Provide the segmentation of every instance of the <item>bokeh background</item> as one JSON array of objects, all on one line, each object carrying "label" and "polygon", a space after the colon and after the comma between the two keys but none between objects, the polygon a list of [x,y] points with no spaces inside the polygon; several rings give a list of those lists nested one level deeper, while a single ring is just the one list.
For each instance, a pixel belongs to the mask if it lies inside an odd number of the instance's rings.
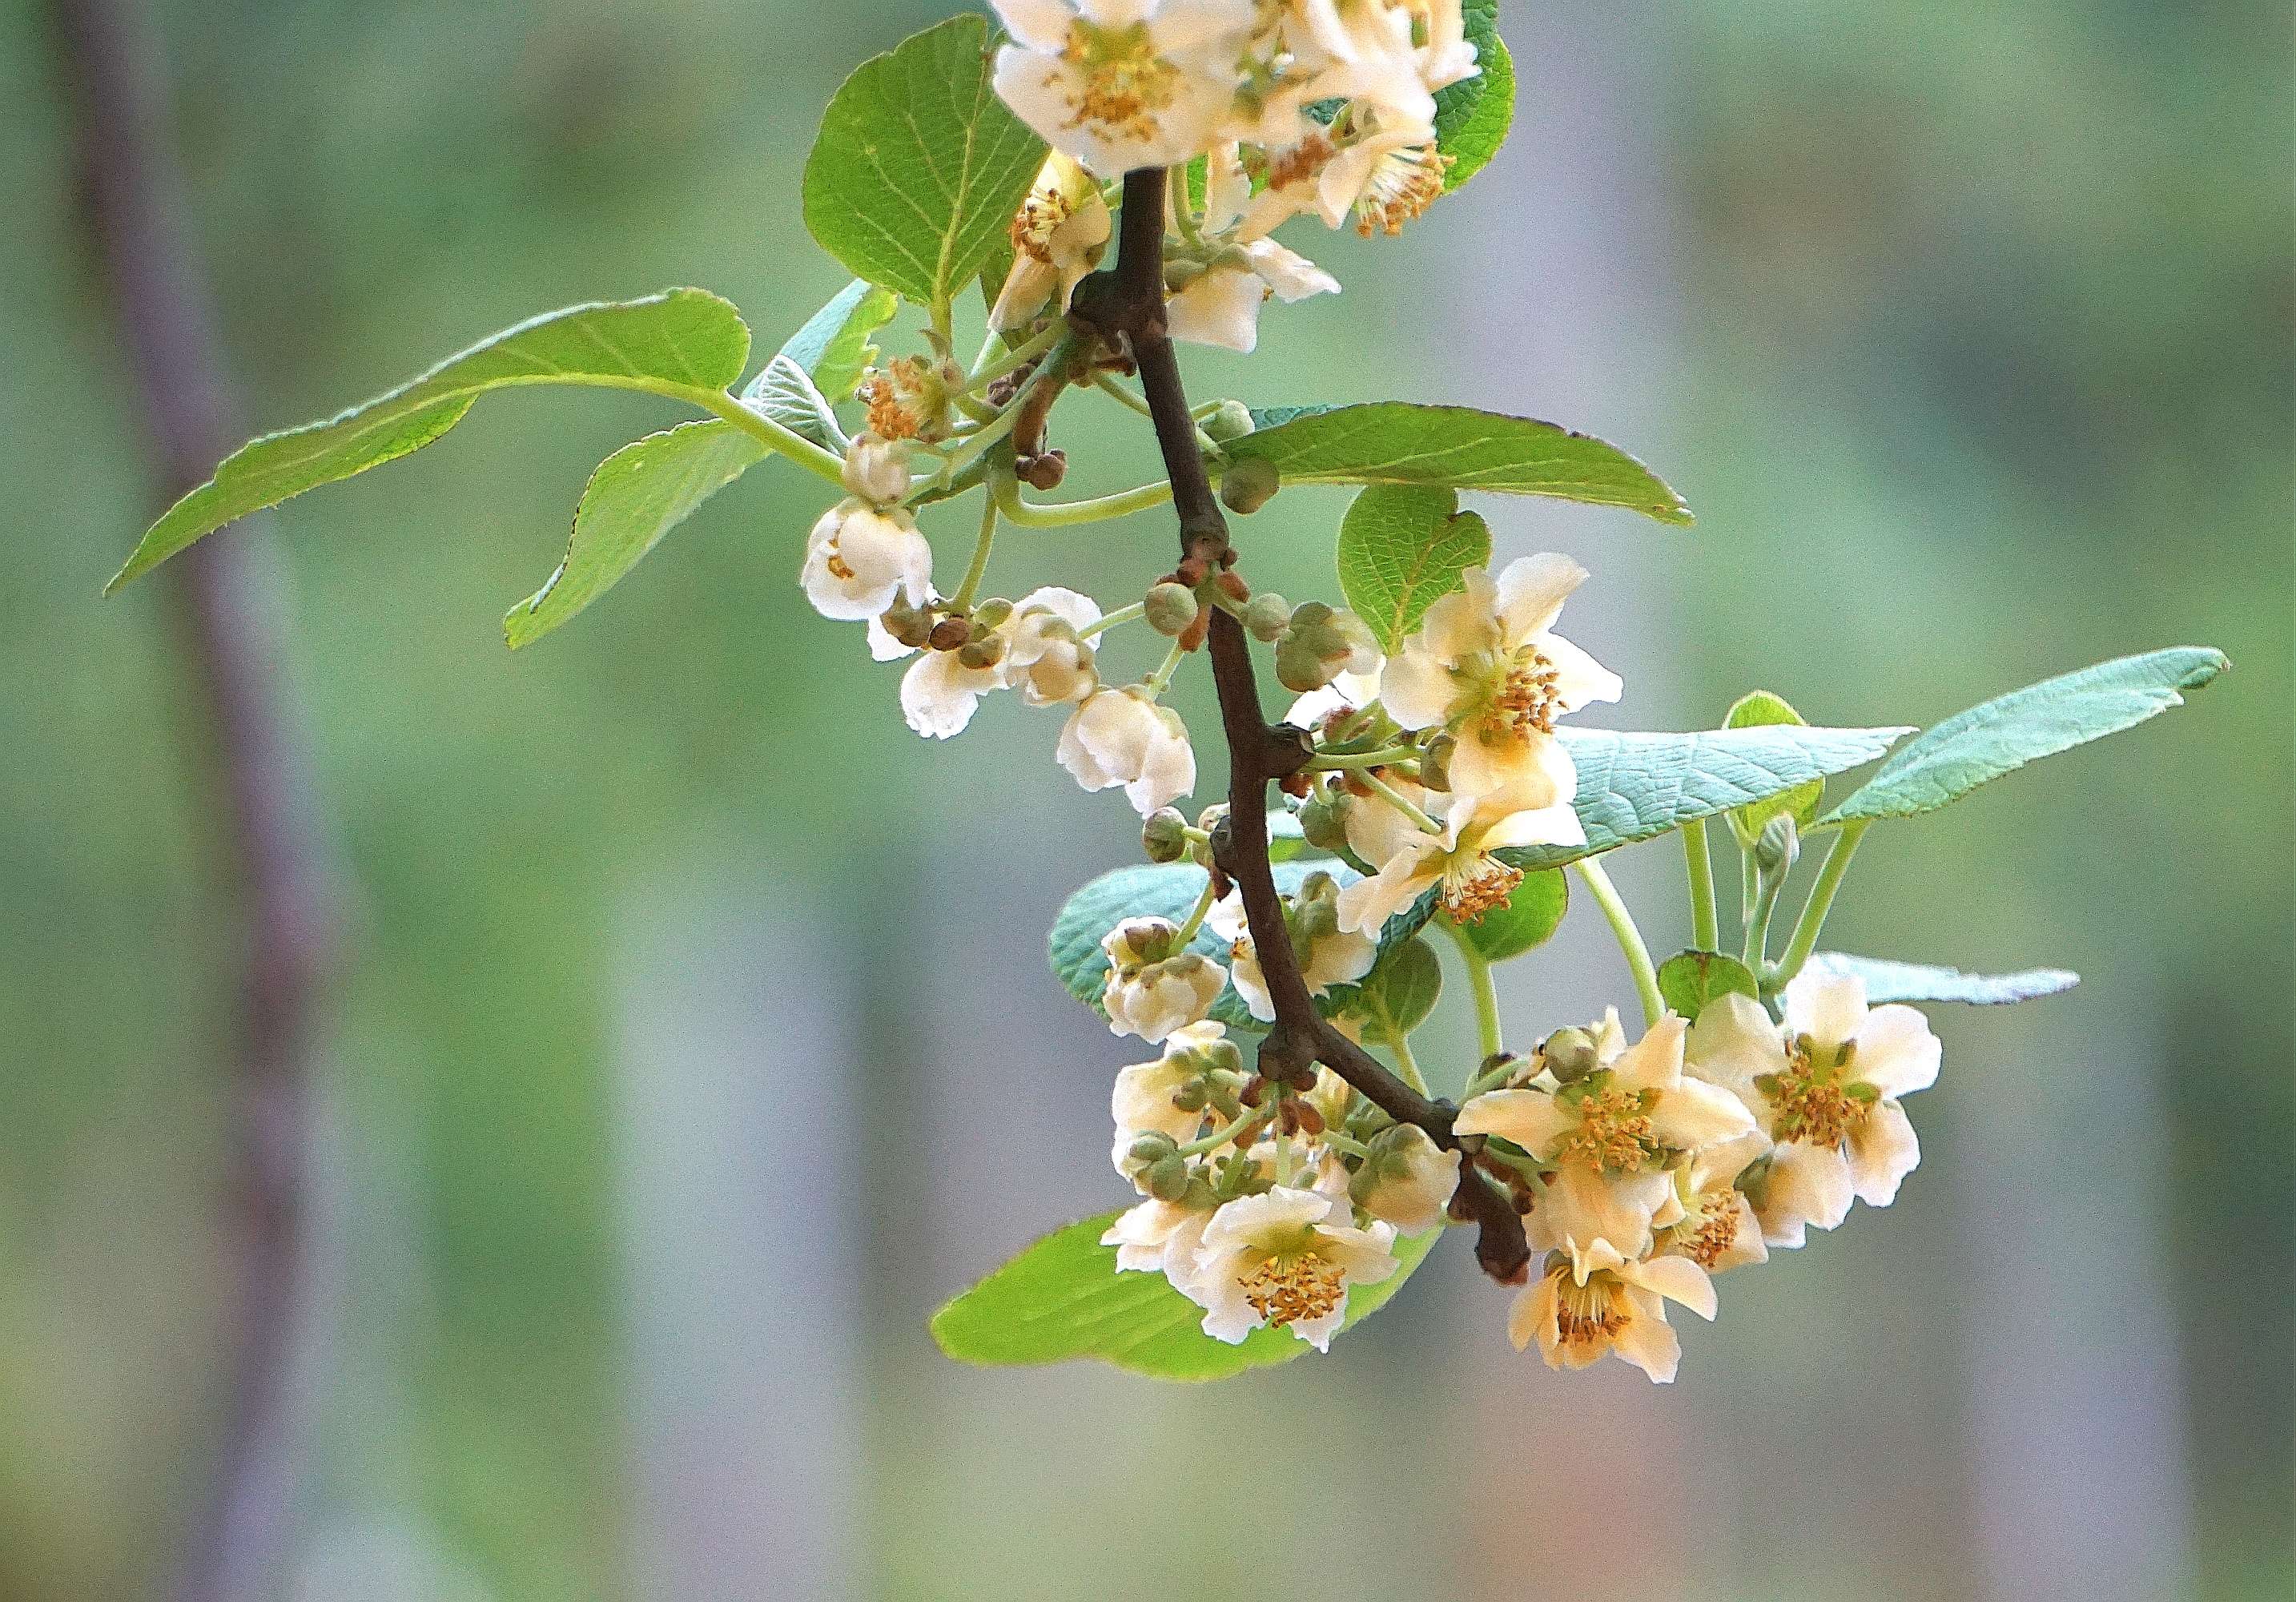
[{"label": "bokeh background", "polygon": [[[1333,1356],[1200,1392],[1086,1368],[989,1374],[941,1360],[925,1316],[1045,1228],[1121,1200],[1103,1158],[1107,1077],[1132,1054],[1066,998],[1039,962],[1041,931],[1073,884],[1136,850],[1122,801],[1081,794],[1049,760],[1056,724],[1004,698],[949,746],[916,743],[853,632],[814,620],[791,581],[817,486],[761,467],[572,628],[512,659],[496,620],[550,571],[586,468],[666,415],[625,398],[534,392],[490,402],[447,444],[280,514],[292,676],[355,903],[348,960],[322,1038],[290,1559],[271,1593],[318,1602],[1111,1598],[2280,1598],[2292,1589],[2292,18],[2259,1],[1504,5],[1526,99],[1512,146],[1478,184],[1395,242],[1306,239],[1348,292],[1268,315],[1259,362],[1193,361],[1194,390],[1254,399],[1464,398],[1589,427],[1644,455],[1700,511],[1693,533],[1570,506],[1488,504],[1503,556],[1559,546],[1595,569],[1571,631],[1628,677],[1629,698],[1590,722],[1697,727],[1759,684],[1823,722],[1930,722],[1995,691],[2141,647],[2214,643],[2237,670],[2186,711],[1869,841],[1828,943],[1978,968],[2061,964],[2087,976],[2075,994],[2014,1011],[1938,1011],[1948,1069],[1915,1106],[1926,1157],[1898,1204],[1726,1285],[1669,1390],[1618,1365],[1560,1377],[1505,1348],[1503,1299],[1452,1253]],[[10,469],[0,669],[0,1597],[52,1602],[160,1595],[203,1502],[222,1403],[234,940],[193,694],[160,588],[94,598],[153,505],[149,447],[80,221],[60,59],[40,4],[0,11],[0,430]],[[326,413],[537,308],[692,282],[730,294],[771,344],[843,282],[796,222],[812,120],[845,70],[947,7],[726,0],[168,0],[156,6],[190,206],[248,414],[266,427]],[[1581,906],[1551,951],[1506,973],[1511,1027],[1527,1037],[1629,995],[1598,918]],[[997,580],[1132,591],[1163,558],[1158,522],[1006,540]],[[1296,596],[1326,592],[1337,492],[1293,491],[1246,526],[1254,579]],[[1116,487],[1146,463],[1139,430],[1081,401],[1063,430],[1081,488]],[[1620,865],[1656,941],[1682,941],[1677,852],[1660,844]],[[1472,1033],[1447,1001],[1434,1054],[1456,1069]]]}]

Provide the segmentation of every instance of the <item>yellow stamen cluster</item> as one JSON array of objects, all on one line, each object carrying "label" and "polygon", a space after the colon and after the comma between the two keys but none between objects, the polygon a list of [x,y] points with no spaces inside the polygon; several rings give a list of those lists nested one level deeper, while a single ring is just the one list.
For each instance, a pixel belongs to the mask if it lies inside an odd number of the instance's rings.
[{"label": "yellow stamen cluster", "polygon": [[1774,1137],[1780,1142],[1799,1142],[1823,1148],[1834,1146],[1866,1122],[1872,1111],[1873,1101],[1854,1096],[1836,1077],[1814,1067],[1809,1041],[1805,1037],[1793,1043],[1787,1068],[1762,1087],[1775,1110]]},{"label": "yellow stamen cluster", "polygon": [[1556,1150],[1557,1161],[1578,1161],[1591,1167],[1620,1172],[1636,1172],[1660,1159],[1662,1153],[1639,1093],[1614,1089],[1587,1095],[1577,1104],[1580,1121]]},{"label": "yellow stamen cluster", "polygon": [[1478,856],[1467,867],[1456,869],[1446,877],[1441,900],[1444,911],[1455,923],[1474,923],[1488,913],[1507,907],[1513,892],[1525,876],[1523,871],[1489,856]]},{"label": "yellow stamen cluster", "polygon": [[1565,1268],[1559,1274],[1556,1329],[1563,1346],[1606,1348],[1624,1328],[1628,1321],[1615,1280],[1607,1274],[1596,1273],[1580,1286]]},{"label": "yellow stamen cluster", "polygon": [[859,394],[866,408],[866,429],[885,440],[917,439],[924,431],[929,411],[939,408],[929,406],[926,397],[932,380],[928,366],[921,357],[898,357],[883,370],[873,370],[860,386]]},{"label": "yellow stamen cluster", "polygon": [[1054,264],[1050,242],[1056,231],[1073,218],[1076,209],[1063,193],[1050,190],[1034,190],[1026,197],[1011,224],[1010,236],[1016,251],[1048,267]]},{"label": "yellow stamen cluster", "polygon": [[1743,1217],[1735,1190],[1726,1189],[1709,1196],[1703,1204],[1695,1228],[1683,1244],[1684,1253],[1703,1269],[1710,1269],[1736,1243]]},{"label": "yellow stamen cluster", "polygon": [[1381,233],[1392,237],[1422,215],[1443,194],[1446,173],[1456,158],[1439,152],[1431,145],[1405,147],[1381,157],[1356,207],[1357,232],[1366,239]]},{"label": "yellow stamen cluster", "polygon": [[1552,735],[1556,719],[1564,711],[1556,665],[1542,653],[1530,648],[1510,663],[1490,702],[1491,716],[1516,737],[1524,737],[1534,731]]},{"label": "yellow stamen cluster", "polygon": [[1081,70],[1082,90],[1064,97],[1072,114],[1067,127],[1095,126],[1112,140],[1147,140],[1159,133],[1158,113],[1173,103],[1177,69],[1155,53],[1145,21],[1121,28],[1103,28],[1079,18],[1072,22],[1062,59]]},{"label": "yellow stamen cluster", "polygon": [[1271,152],[1265,176],[1267,187],[1279,189],[1314,177],[1337,153],[1329,135],[1318,128],[1288,149]]},{"label": "yellow stamen cluster", "polygon": [[1241,1279],[1240,1286],[1248,1302],[1269,1327],[1280,1327],[1324,1317],[1340,1306],[1345,1295],[1345,1271],[1314,1251],[1267,1257]]}]

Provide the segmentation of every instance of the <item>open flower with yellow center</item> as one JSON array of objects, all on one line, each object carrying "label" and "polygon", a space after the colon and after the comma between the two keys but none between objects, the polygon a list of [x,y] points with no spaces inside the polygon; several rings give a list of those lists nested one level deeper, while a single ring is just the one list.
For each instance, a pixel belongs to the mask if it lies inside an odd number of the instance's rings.
[{"label": "open flower with yellow center", "polygon": [[1693,1153],[1753,1133],[1756,1121],[1734,1095],[1683,1073],[1686,1023],[1669,1013],[1637,1042],[1563,1083],[1490,1090],[1470,1099],[1461,1109],[1455,1127],[1459,1133],[1503,1137],[1554,1173],[1528,1221],[1535,1244],[1560,1249],[1566,1240],[1607,1244],[1623,1255],[1638,1259],[1650,1248],[1653,1217],[1668,1210],[1676,1195],[1672,1171]]},{"label": "open flower with yellow center", "polygon": [[1382,1222],[1362,1229],[1349,1224],[1349,1212],[1331,1195],[1314,1190],[1281,1187],[1225,1203],[1205,1226],[1189,1283],[1175,1285],[1206,1310],[1201,1327],[1208,1335],[1235,1344],[1261,1325],[1286,1328],[1323,1351],[1343,1321],[1349,1286],[1382,1282],[1399,1264],[1390,1252],[1395,1231]]},{"label": "open flower with yellow center", "polygon": [[1586,1368],[1611,1351],[1644,1370],[1654,1383],[1671,1383],[1681,1357],[1678,1338],[1666,1321],[1664,1302],[1671,1300],[1711,1320],[1718,1305],[1707,1271],[1688,1257],[1674,1256],[1629,1261],[1603,1241],[1587,1247],[1573,1245],[1550,1254],[1538,1279],[1518,1294],[1509,1319],[1509,1335],[1518,1351],[1537,1340],[1547,1366],[1556,1369]]},{"label": "open flower with yellow center", "polygon": [[1747,1188],[1770,1246],[1803,1245],[1808,1227],[1833,1229],[1845,1217],[1854,1198],[1886,1207],[1919,1160],[1919,1143],[1898,1098],[1935,1083],[1942,1048],[1920,1011],[1900,1004],[1867,1007],[1863,982],[1852,975],[1805,972],[1786,986],[1783,1028],[1747,997],[1721,996],[1702,1011],[1690,1048],[1690,1072],[1732,1091],[1745,1104],[1775,1145],[1767,1173]]},{"label": "open flower with yellow center", "polygon": [[1242,84],[1240,64],[1260,29],[1261,13],[1256,0],[993,0],[994,8],[1014,38],[997,53],[994,82],[998,95],[1040,136],[1095,174],[1111,179],[1136,168],[1181,164],[1210,149]]},{"label": "open flower with yellow center", "polygon": [[[1287,900],[1284,919],[1300,967],[1311,995],[1322,995],[1336,985],[1349,983],[1366,974],[1377,957],[1377,941],[1371,936],[1338,926],[1339,888],[1328,874],[1308,875],[1297,895]],[[1239,995],[1255,1017],[1271,1023],[1276,1015],[1239,892],[1217,902],[1206,920],[1214,932],[1230,941],[1231,975]]]},{"label": "open flower with yellow center", "polygon": [[1457,735],[1447,774],[1455,793],[1464,795],[1508,791],[1526,808],[1569,803],[1576,780],[1568,755],[1552,737],[1558,719],[1594,701],[1616,701],[1622,688],[1619,678],[1552,630],[1566,599],[1588,574],[1566,556],[1548,554],[1518,559],[1493,578],[1482,569],[1467,570],[1463,588],[1436,600],[1382,674],[1382,702],[1405,729],[1447,728]]},{"label": "open flower with yellow center", "polygon": [[1056,151],[1048,157],[1010,226],[1015,259],[989,316],[990,327],[1003,333],[1025,326],[1049,308],[1056,316],[1064,311],[1076,284],[1098,265],[1112,232],[1111,218],[1097,182],[1068,155]]},{"label": "open flower with yellow center", "polygon": [[1271,297],[1292,303],[1318,294],[1341,292],[1339,281],[1310,260],[1245,226],[1243,214],[1251,190],[1234,143],[1216,147],[1209,156],[1205,211],[1201,238],[1174,243],[1167,255],[1168,332],[1173,339],[1247,353],[1256,349],[1258,318],[1262,306]]},{"label": "open flower with yellow center", "polygon": [[1524,807],[1505,793],[1472,797],[1454,796],[1438,832],[1397,826],[1380,814],[1398,810],[1378,795],[1359,800],[1349,809],[1346,826],[1351,843],[1361,834],[1390,848],[1385,855],[1364,857],[1377,867],[1374,875],[1342,888],[1337,907],[1340,928],[1374,933],[1431,888],[1439,889],[1440,908],[1456,922],[1470,923],[1506,906],[1524,871],[1495,855],[1502,850],[1546,843],[1578,843],[1585,835],[1569,806]]},{"label": "open flower with yellow center", "polygon": [[1676,1180],[1681,1215],[1657,1234],[1660,1253],[1686,1257],[1711,1274],[1768,1259],[1759,1221],[1747,1195],[1737,1187],[1738,1178],[1769,1151],[1770,1143],[1758,1132],[1706,1148],[1694,1155],[1687,1168],[1677,1171]]},{"label": "open flower with yellow center", "polygon": [[880,617],[898,598],[920,606],[931,597],[931,549],[907,511],[898,506],[883,510],[851,497],[828,509],[816,523],[809,537],[800,580],[811,605],[824,617],[839,620],[862,620]]}]

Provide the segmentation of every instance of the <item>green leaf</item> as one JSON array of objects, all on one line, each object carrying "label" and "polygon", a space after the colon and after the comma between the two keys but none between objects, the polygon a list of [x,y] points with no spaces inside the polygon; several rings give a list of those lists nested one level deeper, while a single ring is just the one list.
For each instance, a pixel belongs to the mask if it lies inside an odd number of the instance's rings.
[{"label": "green leaf", "polygon": [[1376,1038],[1392,1039],[1406,1036],[1425,1022],[1439,998],[1443,984],[1440,964],[1435,950],[1424,939],[1414,938],[1391,947],[1354,990],[1343,1008],[1370,1020]]},{"label": "green leaf", "polygon": [[922,32],[860,67],[832,97],[804,172],[803,218],[816,240],[852,272],[924,307],[947,307],[996,254],[1047,149],[995,95],[989,81],[987,23],[978,15],[960,15]]},{"label": "green leaf", "polygon": [[[1185,923],[1205,886],[1205,870],[1189,863],[1139,865],[1101,875],[1072,894],[1057,916],[1048,936],[1048,958],[1055,974],[1076,998],[1098,1011],[1110,966],[1099,942],[1122,919],[1157,916],[1177,925]],[[1327,873],[1342,887],[1360,876],[1341,862],[1326,857],[1275,861],[1271,875],[1280,892],[1292,896],[1312,873]],[[1266,1026],[1252,1016],[1231,982],[1215,1001],[1210,1015],[1233,1028],[1259,1030]],[[1382,953],[1411,937],[1423,924],[1433,902],[1431,895],[1411,911],[1390,919],[1381,933]],[[1206,926],[1192,941],[1190,949],[1225,965],[1228,956],[1227,944]],[[1344,998],[1337,990],[1324,1001],[1335,1007]]]},{"label": "green leaf", "polygon": [[480,394],[504,387],[554,383],[724,391],[739,381],[749,354],[749,331],[728,301],[696,289],[675,289],[636,301],[583,305],[541,316],[490,338],[396,390],[326,421],[258,439],[226,458],[209,482],[185,495],[151,528],[106,592],[118,589],[205,535],[255,511],[407,455],[438,439],[460,421]]},{"label": "green leaf", "polygon": [[1568,883],[1562,872],[1552,869],[1527,874],[1503,908],[1486,913],[1479,919],[1458,925],[1459,931],[1486,961],[1495,963],[1505,961],[1546,943],[1557,930],[1568,908]]},{"label": "green leaf", "polygon": [[1337,543],[1337,563],[1341,584],[1349,605],[1363,618],[1387,653],[1393,654],[1433,601],[1460,587],[1464,570],[1489,563],[1492,541],[1485,520],[1472,513],[1459,513],[1456,491],[1439,486],[1374,485],[1359,493],[1345,515]]},{"label": "green leaf", "polygon": [[818,389],[809,374],[787,354],[776,354],[746,387],[742,397],[744,402],[781,425],[827,449],[839,450],[835,416],[829,398]]},{"label": "green leaf", "polygon": [[1910,729],[1899,728],[1847,729],[1784,726],[1685,734],[1626,733],[1565,727],[1557,733],[1573,759],[1578,781],[1573,805],[1588,839],[1584,846],[1539,846],[1501,851],[1504,859],[1528,869],[1552,867],[1665,834],[1686,822],[1759,801],[1815,779],[1874,761]]},{"label": "green leaf", "polygon": [[[1815,823],[1823,795],[1823,781],[1813,781],[1760,803],[1732,810],[1727,821],[1742,849],[1750,851],[1766,823],[1782,813],[1792,813],[1799,829],[1805,832]],[[1806,721],[1784,698],[1767,691],[1755,691],[1739,699],[1729,710],[1723,727],[1729,728],[1806,725]]]},{"label": "green leaf", "polygon": [[2183,702],[2179,692],[2204,687],[2230,664],[2214,649],[2185,647],[2119,659],[2030,686],[1971,709],[1929,729],[1890,759],[1867,783],[1822,820],[1828,825],[1914,816],[1941,808],[1991,780],[2036,760],[2130,727]]},{"label": "green leaf", "polygon": [[1717,996],[1734,992],[1759,1000],[1760,986],[1755,975],[1737,958],[1714,952],[1693,949],[1681,952],[1660,965],[1657,974],[1658,988],[1669,1008],[1686,1020],[1694,1021],[1705,1006]]},{"label": "green leaf", "polygon": [[[1261,1328],[1233,1346],[1201,1334],[1202,1310],[1175,1290],[1160,1272],[1117,1272],[1114,1248],[1099,1245],[1100,1237],[1118,1215],[1111,1212],[1069,1226],[1044,1237],[934,1314],[931,1332],[946,1355],[963,1361],[988,1366],[1038,1365],[1089,1358],[1157,1379],[1210,1381],[1292,1360],[1313,1349],[1285,1329]],[[1443,1232],[1439,1229],[1397,1241],[1392,1250],[1400,1266],[1385,1282],[1350,1287],[1343,1327],[1351,1327],[1386,1302],[1423,1261]]]},{"label": "green leaf", "polygon": [[1321,856],[1306,840],[1298,816],[1287,810],[1279,809],[1267,812],[1267,826],[1269,838],[1268,856],[1271,863],[1284,862],[1312,854]]},{"label": "green leaf", "polygon": [[1496,31],[1496,0],[1468,0],[1464,15],[1466,37],[1478,46],[1479,74],[1437,93],[1435,126],[1439,150],[1453,159],[1444,181],[1447,193],[1463,185],[1493,160],[1509,133],[1515,108],[1517,87],[1512,56]]},{"label": "green leaf", "polygon": [[853,396],[865,370],[876,361],[878,353],[871,337],[890,321],[898,308],[898,297],[890,291],[857,279],[820,309],[785,342],[777,354],[808,374],[823,397],[832,405]]},{"label": "green leaf", "polygon": [[593,474],[580,499],[566,557],[537,593],[510,610],[503,622],[510,648],[521,648],[570,620],[621,579],[663,536],[704,502],[769,453],[755,438],[719,420],[689,423],[643,439],[612,454]]},{"label": "green leaf", "polygon": [[1259,458],[1275,465],[1283,482],[1422,485],[1555,497],[1588,504],[1624,506],[1668,523],[1687,525],[1693,520],[1681,499],[1639,462],[1604,441],[1551,423],[1462,407],[1379,402],[1328,407],[1298,407],[1254,412],[1255,431],[1228,443],[1229,459]]},{"label": "green leaf", "polygon": [[2079,975],[2065,970],[2036,969],[1999,975],[1970,974],[1955,969],[1825,952],[1815,953],[1804,969],[1806,973],[1849,974],[1864,979],[1869,1005],[1890,1002],[1948,1002],[1974,1005],[2005,1005],[2061,993],[2079,984]]}]

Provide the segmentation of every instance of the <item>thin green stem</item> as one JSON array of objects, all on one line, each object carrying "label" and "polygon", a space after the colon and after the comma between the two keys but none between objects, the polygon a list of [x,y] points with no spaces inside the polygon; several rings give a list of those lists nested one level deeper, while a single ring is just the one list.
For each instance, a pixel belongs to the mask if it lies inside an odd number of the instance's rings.
[{"label": "thin green stem", "polygon": [[1607,874],[1595,859],[1588,856],[1573,864],[1606,917],[1631,971],[1644,1015],[1645,1027],[1655,1023],[1667,1009],[1657,982],[1656,971],[1647,946],[1631,914]]},{"label": "thin green stem", "polygon": [[1445,830],[1423,811],[1383,781],[1374,772],[1365,770],[1357,773],[1356,778],[1389,803],[1403,812],[1421,829],[1431,835],[1440,836]]},{"label": "thin green stem", "polygon": [[[986,366],[977,363],[964,386],[966,392],[976,392],[1001,377],[1023,366],[1048,350],[1065,335],[1065,328],[1057,323]],[[989,347],[984,346],[983,356],[987,356]],[[992,334],[991,346],[996,341]]]},{"label": "thin green stem", "polygon": [[819,475],[841,484],[844,472],[841,456],[758,412],[728,393],[702,387],[641,378],[561,374],[550,378],[549,382],[634,390],[685,402],[714,415]]},{"label": "thin green stem", "polygon": [[1031,504],[1021,497],[1016,481],[1005,478],[996,485],[1000,505],[1007,519],[1016,526],[1032,528],[1061,528],[1111,520],[1168,503],[1172,496],[1168,481],[1160,481],[1112,494],[1067,503]]},{"label": "thin green stem", "polygon": [[1305,771],[1333,771],[1370,768],[1417,760],[1422,755],[1416,745],[1395,745],[1367,752],[1326,754],[1312,759],[1306,766]]},{"label": "thin green stem", "polygon": [[1813,953],[1832,905],[1870,820],[1845,823],[1833,842],[1826,859],[1805,903],[1769,987],[1782,986],[1796,976]]},{"label": "thin green stem", "polygon": [[1718,929],[1716,892],[1706,825],[1704,819],[1694,819],[1685,824],[1681,831],[1685,856],[1693,928],[1693,944],[1696,949],[1710,951],[1718,950]]},{"label": "thin green stem", "polygon": [[1505,1052],[1496,990],[1492,965],[1461,926],[1446,916],[1438,920],[1456,946],[1469,976],[1475,1007],[1478,1029],[1479,1067]]},{"label": "thin green stem", "polygon": [[1178,642],[1175,641],[1160,667],[1143,682],[1153,696],[1160,695],[1168,686],[1173,674],[1186,653],[1185,648]]},{"label": "thin green stem", "polygon": [[1394,1056],[1401,1076],[1413,1089],[1423,1095],[1429,1095],[1429,1085],[1412,1052],[1406,1035],[1398,1030],[1382,1030],[1383,1042]]},{"label": "thin green stem", "polygon": [[1206,884],[1190,915],[1180,929],[1172,944],[1174,952],[1183,951],[1197,932],[1218,899],[1216,877],[1208,875]]},{"label": "thin green stem", "polygon": [[1200,245],[1201,242],[1185,166],[1177,165],[1168,170],[1170,218],[1183,240],[1192,245]]},{"label": "thin green stem", "polygon": [[1104,631],[1140,618],[1144,614],[1144,601],[1133,604],[1105,614],[1097,621],[1077,631],[1078,639],[1086,639]]},{"label": "thin green stem", "polygon": [[1203,1154],[1250,1133],[1274,1115],[1275,1102],[1271,1098],[1267,1104],[1248,1113],[1242,1117],[1196,1140],[1177,1146],[1177,1154],[1185,1158]]},{"label": "thin green stem", "polygon": [[950,612],[962,614],[969,609],[985,577],[997,529],[999,509],[995,497],[986,497],[983,514],[972,557],[957,591],[947,604]]},{"label": "thin green stem", "polygon": [[[1144,416],[1153,417],[1152,410],[1144,398],[1133,392],[1111,374],[1104,371],[1096,371],[1092,377],[1095,386]],[[1200,426],[1194,430],[1199,448],[1216,456],[1224,455],[1219,447]]]}]

